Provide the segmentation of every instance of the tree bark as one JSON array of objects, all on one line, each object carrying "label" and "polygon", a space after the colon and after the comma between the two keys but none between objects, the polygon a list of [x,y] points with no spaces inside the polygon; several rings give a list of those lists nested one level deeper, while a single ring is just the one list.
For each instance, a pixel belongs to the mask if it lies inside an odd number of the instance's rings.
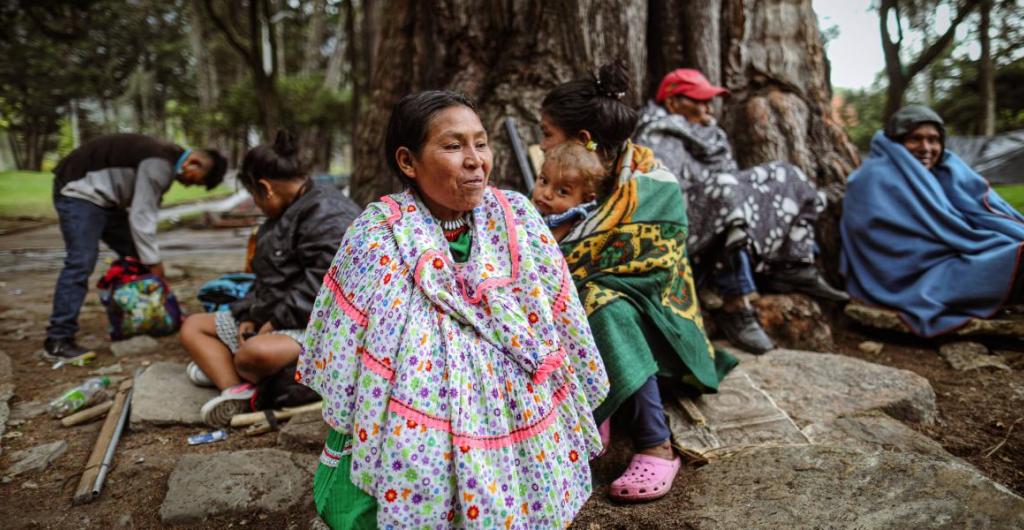
[{"label": "tree bark", "polygon": [[399,188],[398,181],[389,174],[383,149],[385,127],[393,104],[405,94],[428,88],[448,88],[462,91],[475,100],[496,158],[491,183],[500,187],[523,188],[502,124],[505,117],[516,117],[526,144],[539,140],[539,106],[544,95],[557,84],[595,72],[599,65],[620,58],[630,66],[634,78],[629,103],[638,104],[645,73],[647,1],[584,0],[580,1],[505,0],[492,2],[483,10],[477,2],[462,0],[399,1],[389,4],[379,30],[374,67],[355,142],[355,168],[352,184],[352,197],[362,205]]},{"label": "tree bark", "polygon": [[317,71],[321,62],[321,48],[325,40],[327,16],[326,11],[328,0],[315,0],[313,10],[309,23],[303,55],[302,72],[307,74]]},{"label": "tree bark", "polygon": [[981,86],[980,94],[982,110],[980,131],[981,135],[992,136],[996,131],[996,109],[995,72],[992,49],[991,50],[990,21],[993,4],[992,0],[984,0],[980,7],[980,18],[978,30],[981,51],[979,61],[979,74]]}]

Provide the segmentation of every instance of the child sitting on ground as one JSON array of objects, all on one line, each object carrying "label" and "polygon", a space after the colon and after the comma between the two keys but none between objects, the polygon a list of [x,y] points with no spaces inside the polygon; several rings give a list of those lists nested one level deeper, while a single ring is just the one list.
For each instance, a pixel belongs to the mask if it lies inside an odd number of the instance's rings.
[{"label": "child sitting on ground", "polygon": [[188,379],[200,386],[215,386],[223,392],[202,406],[202,421],[212,426],[226,426],[234,414],[247,411],[257,383],[296,362],[306,325],[322,279],[347,228],[359,212],[358,207],[334,187],[314,184],[299,157],[293,135],[283,131],[278,133],[273,145],[260,145],[246,154],[237,178],[252,196],[256,205],[268,218],[258,229],[252,267],[257,279],[244,298],[231,304],[229,311],[197,314],[186,318],[179,339],[193,360],[187,368]]},{"label": "child sitting on ground", "polygon": [[543,216],[553,234],[559,242],[568,234],[576,223],[598,206],[599,197],[604,198],[609,192],[608,187],[612,182],[596,153],[587,149],[584,145],[574,142],[566,142],[547,151],[543,165],[532,194],[532,201]]}]

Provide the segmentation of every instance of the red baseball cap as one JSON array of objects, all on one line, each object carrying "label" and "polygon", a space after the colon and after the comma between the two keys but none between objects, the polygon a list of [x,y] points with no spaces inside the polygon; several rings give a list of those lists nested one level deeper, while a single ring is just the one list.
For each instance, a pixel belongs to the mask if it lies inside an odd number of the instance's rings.
[{"label": "red baseball cap", "polygon": [[693,69],[680,68],[672,71],[663,78],[659,87],[656,97],[657,103],[663,103],[667,98],[677,95],[682,95],[688,98],[701,101],[709,100],[723,93],[728,93],[727,89],[712,85],[699,70]]}]

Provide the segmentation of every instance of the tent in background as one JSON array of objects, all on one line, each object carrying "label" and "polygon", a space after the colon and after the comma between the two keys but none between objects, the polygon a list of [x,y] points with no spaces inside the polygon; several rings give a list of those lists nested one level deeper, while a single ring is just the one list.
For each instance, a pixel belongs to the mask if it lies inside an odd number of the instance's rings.
[{"label": "tent in background", "polygon": [[946,148],[954,152],[993,185],[1014,184],[1024,184],[1024,129],[991,136],[949,136],[946,141]]}]

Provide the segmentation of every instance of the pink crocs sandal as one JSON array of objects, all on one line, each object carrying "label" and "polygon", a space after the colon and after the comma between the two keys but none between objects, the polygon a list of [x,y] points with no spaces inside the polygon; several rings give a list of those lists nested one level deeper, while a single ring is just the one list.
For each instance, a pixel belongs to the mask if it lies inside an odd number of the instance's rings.
[{"label": "pink crocs sandal", "polygon": [[671,460],[640,454],[635,454],[625,472],[611,484],[610,495],[615,500],[627,502],[639,502],[657,499],[667,494],[669,490],[681,464],[681,460],[678,456]]}]

